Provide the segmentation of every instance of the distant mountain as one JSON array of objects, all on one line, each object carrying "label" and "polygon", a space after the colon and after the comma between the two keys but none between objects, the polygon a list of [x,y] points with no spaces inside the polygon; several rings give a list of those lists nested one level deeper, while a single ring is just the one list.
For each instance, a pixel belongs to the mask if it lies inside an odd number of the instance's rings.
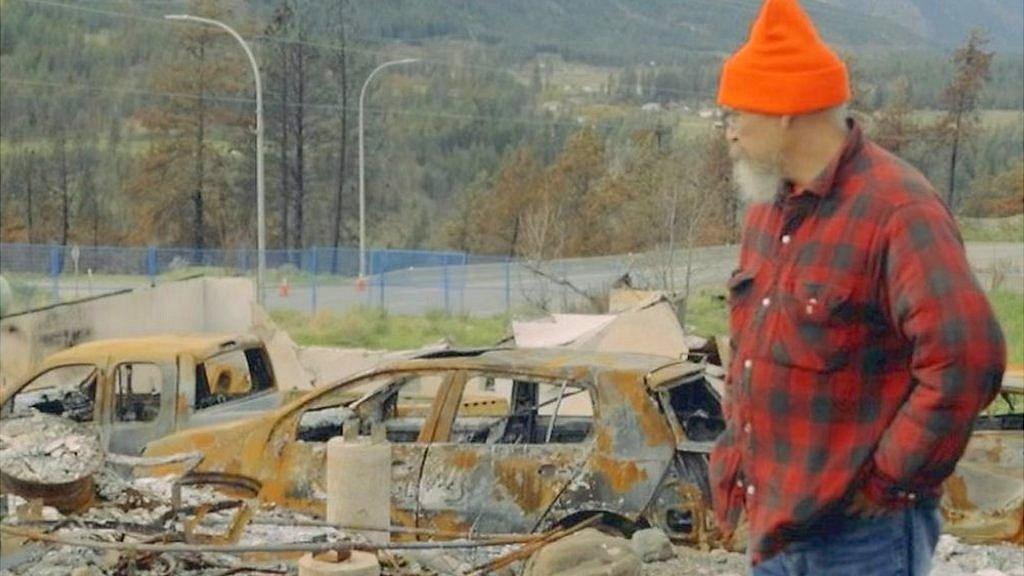
[{"label": "distant mountain", "polygon": [[840,8],[844,8],[864,14],[883,17],[913,31],[917,34],[945,47],[950,47],[960,44],[972,28],[980,28],[986,31],[992,39],[992,47],[1002,51],[1024,52],[1024,0],[821,0]]},{"label": "distant mountain", "polygon": [[[346,11],[359,33],[367,38],[419,43],[434,40],[459,40],[486,44],[528,55],[539,52],[557,52],[570,59],[587,60],[617,65],[654,61],[667,64],[683,54],[729,53],[743,41],[762,0],[349,0]],[[896,50],[944,50],[960,44],[970,29],[979,26],[991,34],[994,49],[1021,52],[1024,41],[1024,0],[800,0],[828,42],[844,51],[886,53]],[[313,27],[331,18],[319,17],[340,9],[336,0],[303,0],[301,10]],[[257,0],[252,3],[267,16],[281,0]]]},{"label": "distant mountain", "polygon": [[[750,23],[761,5],[761,0],[378,0],[351,3],[358,29],[375,37],[405,41],[426,41],[438,39],[468,40],[526,52],[558,52],[570,58],[599,60],[612,64],[623,64],[649,61],[669,62],[683,53],[729,53],[746,38]],[[804,0],[803,4],[820,27],[822,34],[830,43],[843,49],[935,48],[940,45],[903,24],[864,10],[816,0]],[[303,11],[332,10],[331,3],[310,2],[303,5]],[[272,0],[263,0],[264,6],[274,5]]]}]

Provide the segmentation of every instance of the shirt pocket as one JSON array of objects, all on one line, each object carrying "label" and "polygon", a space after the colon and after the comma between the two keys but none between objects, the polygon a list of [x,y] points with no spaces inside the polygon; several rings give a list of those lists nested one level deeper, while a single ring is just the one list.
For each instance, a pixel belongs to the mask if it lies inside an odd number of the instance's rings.
[{"label": "shirt pocket", "polygon": [[757,270],[753,268],[741,268],[734,271],[727,283],[727,301],[729,312],[730,341],[734,351],[738,346],[738,339],[751,320],[751,301],[753,300],[754,280]]},{"label": "shirt pocket", "polygon": [[798,280],[781,291],[780,324],[770,348],[771,360],[780,365],[801,368],[817,372],[832,372],[842,368],[850,363],[856,328],[853,316],[853,286],[849,284]]}]

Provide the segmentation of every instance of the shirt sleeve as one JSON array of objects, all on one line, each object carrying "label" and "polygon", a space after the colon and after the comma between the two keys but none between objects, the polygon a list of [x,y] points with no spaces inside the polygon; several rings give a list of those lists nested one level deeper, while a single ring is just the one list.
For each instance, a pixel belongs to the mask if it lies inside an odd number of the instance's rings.
[{"label": "shirt sleeve", "polygon": [[892,326],[911,348],[911,375],[914,381],[909,395],[881,439],[872,460],[864,488],[867,496],[878,503],[913,500],[919,495],[934,494],[953,471],[969,440],[976,416],[997,394],[1005,367],[1006,353],[1004,337],[987,299],[971,272],[957,228],[946,208],[938,200],[920,201],[896,209],[883,230],[883,266],[882,291]]}]

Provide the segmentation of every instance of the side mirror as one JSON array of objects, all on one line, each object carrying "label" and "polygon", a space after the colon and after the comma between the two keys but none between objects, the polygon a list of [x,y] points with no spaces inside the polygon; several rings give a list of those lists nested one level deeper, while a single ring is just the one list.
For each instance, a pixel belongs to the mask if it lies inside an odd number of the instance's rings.
[{"label": "side mirror", "polygon": [[309,442],[325,442],[332,437],[341,435],[343,428],[346,424],[350,426],[358,420],[356,413],[348,407],[342,406],[335,406],[305,411],[300,418],[297,434],[297,440]]}]

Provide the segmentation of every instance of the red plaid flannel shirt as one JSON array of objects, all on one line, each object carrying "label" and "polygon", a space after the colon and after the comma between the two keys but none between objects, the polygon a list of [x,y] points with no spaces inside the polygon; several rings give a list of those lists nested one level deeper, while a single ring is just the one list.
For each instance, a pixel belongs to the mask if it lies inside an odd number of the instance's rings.
[{"label": "red plaid flannel shirt", "polygon": [[941,482],[951,473],[966,444],[976,416],[997,393],[1005,365],[1005,345],[1000,328],[967,263],[959,233],[951,215],[920,173],[865,139],[852,121],[847,139],[839,156],[803,191],[782,190],[774,203],[751,206],[747,214],[738,269],[728,283],[733,354],[728,373],[727,427],[711,455],[712,492],[718,523],[730,531],[745,508],[749,524],[751,558],[756,563],[778,552],[812,528],[814,521],[842,509],[856,489],[891,509],[939,496]]}]

